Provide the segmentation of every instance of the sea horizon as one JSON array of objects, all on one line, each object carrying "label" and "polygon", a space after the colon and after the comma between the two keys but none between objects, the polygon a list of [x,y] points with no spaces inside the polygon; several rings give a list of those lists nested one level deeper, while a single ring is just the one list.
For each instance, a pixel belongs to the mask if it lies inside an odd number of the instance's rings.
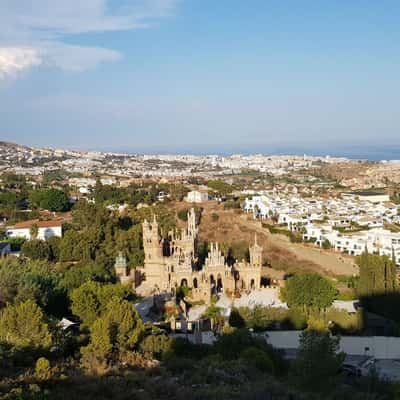
[{"label": "sea horizon", "polygon": [[400,147],[392,147],[387,146],[379,147],[374,146],[360,147],[355,146],[339,148],[314,147],[280,146],[246,147],[233,147],[225,149],[221,149],[217,147],[195,146],[197,147],[179,147],[174,149],[170,148],[157,147],[141,149],[126,148],[112,149],[103,149],[98,151],[131,154],[161,154],[182,155],[186,154],[191,155],[209,155],[228,156],[236,154],[247,155],[262,154],[268,156],[303,156],[343,158],[375,162],[400,160]]}]

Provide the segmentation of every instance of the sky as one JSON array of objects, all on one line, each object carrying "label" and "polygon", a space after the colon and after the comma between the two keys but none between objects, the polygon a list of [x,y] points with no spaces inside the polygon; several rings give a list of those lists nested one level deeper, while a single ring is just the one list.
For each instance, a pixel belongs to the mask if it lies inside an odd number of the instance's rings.
[{"label": "sky", "polygon": [[400,2],[381,0],[122,0],[0,0],[0,139],[28,145],[133,152],[186,152],[195,153],[264,152],[343,152],[348,149],[400,149]]}]

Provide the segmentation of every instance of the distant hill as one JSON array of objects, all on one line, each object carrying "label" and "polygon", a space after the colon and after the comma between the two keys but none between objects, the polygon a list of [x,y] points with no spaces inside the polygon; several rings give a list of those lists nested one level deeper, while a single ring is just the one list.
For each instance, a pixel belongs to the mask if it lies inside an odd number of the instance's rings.
[{"label": "distant hill", "polygon": [[12,148],[16,149],[20,148],[27,149],[31,149],[28,146],[22,145],[16,143],[4,141],[0,141],[0,148],[5,148],[12,149]]}]

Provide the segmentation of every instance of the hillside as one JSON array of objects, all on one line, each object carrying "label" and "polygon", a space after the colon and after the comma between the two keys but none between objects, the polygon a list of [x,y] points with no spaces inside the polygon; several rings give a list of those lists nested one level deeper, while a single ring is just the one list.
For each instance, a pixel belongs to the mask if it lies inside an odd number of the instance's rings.
[{"label": "hillside", "polygon": [[[204,242],[219,242],[224,250],[236,246],[243,247],[243,243],[252,244],[256,232],[258,242],[264,249],[264,263],[275,269],[283,270],[289,273],[301,270],[314,271],[330,276],[347,275],[352,275],[358,272],[353,259],[332,251],[325,251],[308,244],[296,243],[291,243],[286,236],[270,234],[268,230],[261,227],[260,221],[255,221],[243,214],[242,210],[224,210],[223,205],[211,203],[202,204],[203,210],[199,231],[199,241]],[[178,204],[176,209],[188,207],[187,204]]]}]

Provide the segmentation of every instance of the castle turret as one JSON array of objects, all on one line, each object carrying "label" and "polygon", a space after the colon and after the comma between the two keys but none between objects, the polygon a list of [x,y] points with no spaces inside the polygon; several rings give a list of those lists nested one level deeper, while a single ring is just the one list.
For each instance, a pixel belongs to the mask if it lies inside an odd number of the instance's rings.
[{"label": "castle turret", "polygon": [[117,257],[116,257],[114,266],[117,279],[122,282],[124,282],[128,277],[129,279],[129,274],[126,257],[121,253],[123,252],[119,252]]},{"label": "castle turret", "polygon": [[145,256],[145,262],[152,262],[156,260],[160,260],[163,254],[162,245],[159,235],[158,230],[158,224],[155,215],[151,223],[146,220],[142,223],[143,233],[143,244]]},{"label": "castle turret", "polygon": [[205,261],[205,265],[206,267],[225,266],[225,258],[219,248],[219,247],[218,243],[211,243],[211,248]]},{"label": "castle turret", "polygon": [[187,219],[188,223],[187,227],[188,235],[192,237],[192,238],[196,238],[197,234],[196,220],[196,216],[194,208],[192,208],[188,211],[187,215]]},{"label": "castle turret", "polygon": [[249,248],[250,258],[250,263],[252,266],[261,267],[262,265],[262,251],[263,251],[262,247],[258,245],[257,240],[257,234],[255,234],[255,238],[254,245]]}]

